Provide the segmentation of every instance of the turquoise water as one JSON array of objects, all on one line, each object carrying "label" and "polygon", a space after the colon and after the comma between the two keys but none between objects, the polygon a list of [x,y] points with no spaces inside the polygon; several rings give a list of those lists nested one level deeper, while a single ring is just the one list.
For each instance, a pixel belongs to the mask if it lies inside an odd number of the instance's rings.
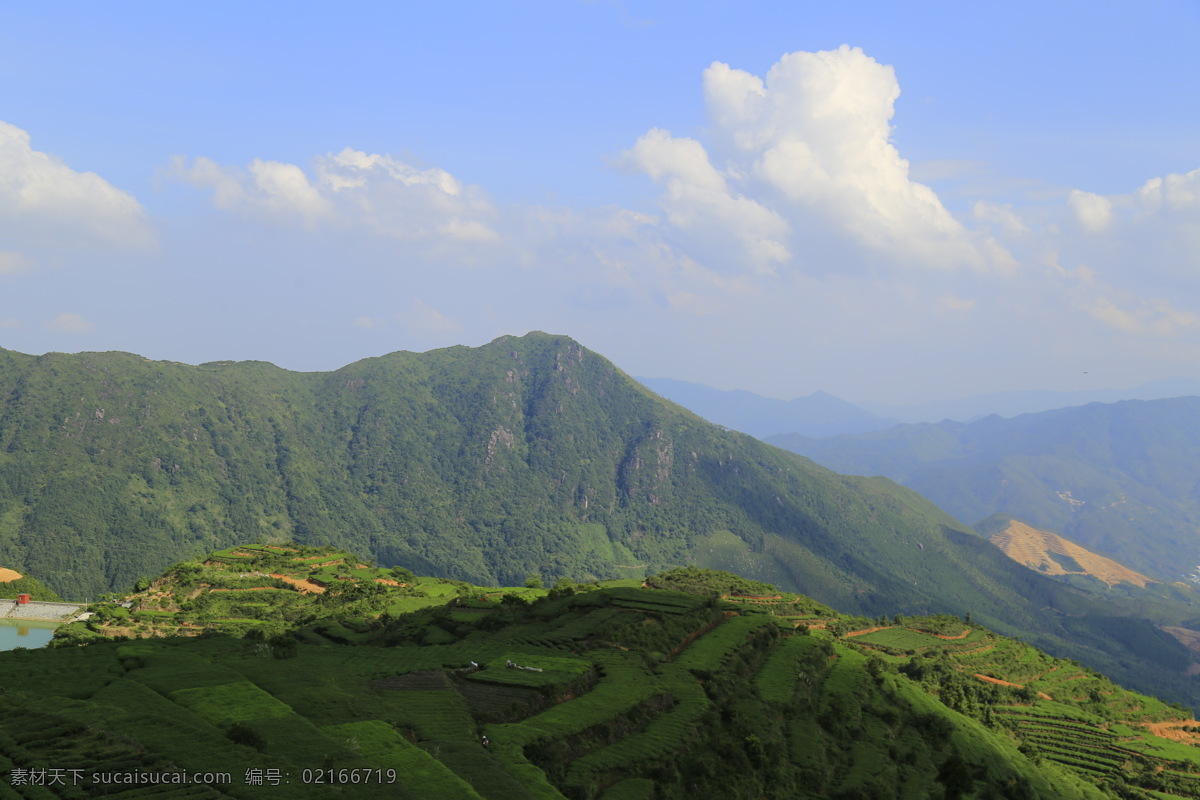
[{"label": "turquoise water", "polygon": [[0,619],[0,651],[11,650],[19,647],[30,648],[40,648],[50,641],[57,623],[30,621],[17,621]]}]

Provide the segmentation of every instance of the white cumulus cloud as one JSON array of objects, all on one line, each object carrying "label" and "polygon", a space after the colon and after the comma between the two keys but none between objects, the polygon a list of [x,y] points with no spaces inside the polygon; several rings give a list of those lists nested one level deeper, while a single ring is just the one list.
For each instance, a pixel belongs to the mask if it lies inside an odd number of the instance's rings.
[{"label": "white cumulus cloud", "polygon": [[205,157],[196,158],[190,165],[183,157],[175,157],[169,171],[177,178],[212,191],[214,205],[223,210],[237,212],[262,214],[286,220],[297,220],[304,224],[311,225],[332,210],[331,205],[311,183],[302,169],[296,165],[256,159],[244,170],[224,167]]},{"label": "white cumulus cloud", "polygon": [[494,242],[500,238],[490,223],[495,213],[480,188],[464,184],[449,173],[437,168],[421,169],[391,157],[347,148],[338,153],[317,157],[308,173],[298,165],[257,159],[244,169],[219,165],[203,156],[190,161],[176,156],[167,172],[178,179],[211,191],[214,205],[224,210],[302,224],[311,227],[325,225],[347,230],[365,230],[373,234],[401,240],[443,240],[466,243]]},{"label": "white cumulus cloud", "polygon": [[[76,171],[51,154],[33,149],[29,133],[9,123],[0,122],[0,240],[26,254],[47,249],[55,251],[111,246],[126,248],[144,248],[153,244],[155,238],[142,207],[133,196],[116,188],[95,173]],[[9,265],[14,264],[10,252]]]},{"label": "white cumulus cloud", "polygon": [[1093,233],[1101,232],[1108,227],[1112,220],[1113,214],[1113,203],[1108,199],[1099,195],[1079,190],[1072,190],[1068,197],[1068,203],[1074,213],[1079,224],[1086,230]]},{"label": "white cumulus cloud", "polygon": [[848,262],[1007,271],[1015,265],[1007,252],[987,234],[968,231],[943,205],[932,189],[911,179],[908,164],[891,141],[893,108],[900,91],[893,69],[845,45],[834,51],[792,53],[782,57],[763,78],[716,61],[704,72],[703,83],[710,124],[707,145],[652,129],[624,158],[663,186],[662,204],[672,225],[714,237],[720,233],[741,241],[746,257],[757,267],[796,260],[805,265],[832,270]]},{"label": "white cumulus cloud", "polygon": [[703,247],[717,244],[720,239],[736,244],[739,250],[728,257],[746,259],[757,272],[771,272],[778,263],[786,262],[791,254],[781,240],[788,234],[788,225],[780,215],[757,202],[731,190],[724,176],[713,167],[703,146],[697,140],[672,137],[668,131],[653,129],[639,139],[633,148],[624,154],[624,161],[663,184],[665,193],[660,202],[670,223]]}]

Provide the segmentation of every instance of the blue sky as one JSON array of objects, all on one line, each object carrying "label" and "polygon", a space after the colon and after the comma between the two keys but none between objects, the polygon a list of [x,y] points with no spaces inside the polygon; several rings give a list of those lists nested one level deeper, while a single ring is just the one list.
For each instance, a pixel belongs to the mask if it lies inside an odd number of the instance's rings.
[{"label": "blue sky", "polygon": [[1196,3],[914,3],[516,3],[408,4],[78,4],[0,4],[0,344],[28,353],[119,349],[168,360],[263,359],[294,369],[323,370],[397,349],[421,350],[539,329],[572,335],[634,374],[677,378],[787,398],[821,389],[855,401],[914,402],[1010,389],[1122,387],[1197,371],[1200,358],[1200,12]]}]

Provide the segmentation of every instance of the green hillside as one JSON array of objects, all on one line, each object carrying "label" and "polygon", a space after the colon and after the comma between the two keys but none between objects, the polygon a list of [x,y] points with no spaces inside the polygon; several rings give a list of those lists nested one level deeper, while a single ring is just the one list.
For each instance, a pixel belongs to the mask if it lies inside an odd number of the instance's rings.
[{"label": "green hillside", "polygon": [[35,578],[27,576],[23,576],[14,580],[0,580],[0,599],[14,599],[20,594],[29,594],[33,600],[57,602],[62,601],[62,598]]},{"label": "green hillside", "polygon": [[1018,565],[915,493],[884,480],[841,476],[746,436],[716,427],[647,391],[606,360],[564,337],[535,333],[486,345],[371,358],[328,373],[296,374],[261,362],[215,363],[194,367],[119,353],[30,356],[0,351],[0,560],[74,598],[123,588],[193,555],[252,541],[349,548],[381,564],[484,585],[514,585],[537,573],[548,584],[564,576],[576,580],[634,578],[682,564],[727,568],[813,596],[854,614],[963,613],[1157,694],[1199,705],[1186,648],[1137,619],[1120,620],[1121,637],[1096,634],[1128,613],[1093,594],[1045,579]]},{"label": "green hillside", "polygon": [[815,440],[796,435],[772,437],[770,441],[841,472],[886,476],[919,492],[958,519],[972,523],[994,514],[1010,515],[1042,529],[1054,531],[1133,568],[1167,581],[1190,580],[1200,569],[1200,540],[1194,534],[1200,526],[1200,498],[1196,477],[1200,468],[1200,397],[1087,405],[1004,419],[994,416],[968,424],[947,421],[933,425],[905,425],[874,433]]},{"label": "green hillside", "polygon": [[[1150,728],[1186,740],[1197,723],[1180,710],[1126,691],[1096,674],[955,617],[848,618],[813,600],[732,575],[687,568],[653,576],[647,589],[632,581],[556,586],[553,590],[497,589],[404,576],[394,586],[347,553],[288,548],[238,548],[177,567],[128,598],[130,618],[92,616],[94,643],[1,654],[0,770],[12,777],[5,796],[27,798],[116,796],[201,797],[599,798],[609,800],[663,798],[1186,798],[1200,792],[1200,749],[1150,732]],[[263,590],[271,631],[223,618],[246,600],[229,598],[208,620],[171,619],[193,627],[194,638],[166,637],[148,606],[182,606],[192,599],[253,591],[228,585],[277,567],[289,579],[314,581],[334,570],[345,592],[308,593],[286,580],[299,604]],[[91,775],[111,773],[207,774],[205,786],[97,787]],[[444,586],[439,602],[409,613],[365,610],[362,587],[374,584],[389,606],[417,587]],[[47,767],[63,771],[61,785],[29,785]],[[78,632],[67,631],[59,644],[78,643]]]}]

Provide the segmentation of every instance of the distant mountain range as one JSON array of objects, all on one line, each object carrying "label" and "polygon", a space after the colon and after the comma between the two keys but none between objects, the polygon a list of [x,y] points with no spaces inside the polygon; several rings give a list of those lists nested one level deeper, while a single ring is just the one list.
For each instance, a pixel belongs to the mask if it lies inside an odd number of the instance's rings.
[{"label": "distant mountain range", "polygon": [[870,413],[846,401],[820,391],[807,396],[786,401],[765,397],[743,390],[723,391],[700,384],[661,378],[637,378],[641,383],[666,398],[698,414],[711,422],[761,438],[776,434],[794,432],[814,437],[861,433],[884,429],[898,424],[898,420]]},{"label": "distant mountain range", "polygon": [[1008,418],[1020,415],[1094,403],[1112,403],[1127,400],[1149,400],[1166,399],[1200,394],[1200,380],[1192,378],[1171,378],[1146,383],[1129,389],[1104,389],[1069,391],[1043,391],[1033,390],[1000,392],[952,400],[941,400],[911,405],[896,405],[864,402],[858,405],[867,412],[892,418],[907,423],[936,422],[947,419],[970,422],[993,414]]},{"label": "distant mountain range", "polygon": [[1189,580],[1200,568],[1200,397],[1181,397],[1172,399],[1095,404],[1003,419],[995,415],[969,424],[954,422],[899,426],[886,431],[820,439],[793,435],[772,437],[768,440],[843,473],[887,476],[921,493],[959,520],[973,522],[998,513],[1011,515],[1039,528],[1060,533],[1123,564],[1163,580]]},{"label": "distant mountain range", "polygon": [[945,420],[969,422],[994,414],[1005,418],[1097,402],[1108,403],[1131,399],[1150,400],[1200,395],[1200,380],[1188,378],[1163,379],[1128,389],[1106,389],[1071,391],[1007,391],[951,400],[937,400],[919,404],[901,405],[871,402],[854,404],[821,391],[788,401],[766,397],[742,390],[721,390],[700,384],[662,378],[637,378],[645,385],[664,397],[693,411],[711,422],[761,438],[792,433],[818,438],[837,435],[866,433],[886,429],[901,423],[939,422]]}]

